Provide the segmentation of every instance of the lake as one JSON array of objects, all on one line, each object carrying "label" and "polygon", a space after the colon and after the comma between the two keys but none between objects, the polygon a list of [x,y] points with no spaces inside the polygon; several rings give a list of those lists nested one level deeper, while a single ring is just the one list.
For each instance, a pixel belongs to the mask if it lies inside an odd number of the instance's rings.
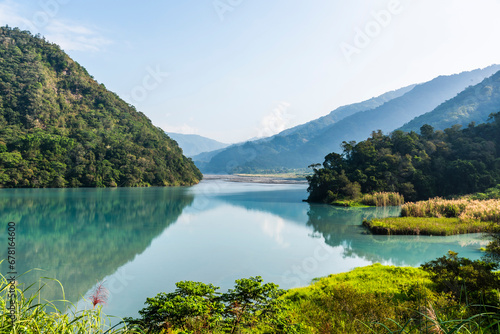
[{"label": "lake", "polygon": [[[19,273],[38,268],[19,278],[19,282],[32,282],[43,276],[58,279],[64,287],[65,298],[81,308],[91,307],[89,302],[84,300],[98,281],[103,281],[110,294],[108,302],[103,309],[105,313],[117,316],[136,316],[147,298],[162,292],[169,292],[175,290],[175,282],[183,280],[203,281],[221,287],[223,291],[233,287],[235,279],[259,275],[267,282],[274,282],[285,288],[308,285],[313,278],[341,272],[378,262],[385,264],[415,266],[444,255],[450,249],[474,260],[482,256],[478,248],[488,242],[480,235],[467,235],[447,237],[403,236],[375,236],[367,234],[361,223],[364,218],[393,216],[399,215],[399,208],[338,208],[326,205],[311,205],[301,201],[307,197],[306,185],[241,183],[209,180],[192,187],[155,188],[82,189],[0,189],[0,216],[5,225],[10,221],[17,222],[16,266]],[[42,297],[52,300],[62,298],[61,290],[56,282],[47,280]],[[5,227],[0,235],[7,249]],[[3,262],[1,269],[4,274],[7,268]]]}]

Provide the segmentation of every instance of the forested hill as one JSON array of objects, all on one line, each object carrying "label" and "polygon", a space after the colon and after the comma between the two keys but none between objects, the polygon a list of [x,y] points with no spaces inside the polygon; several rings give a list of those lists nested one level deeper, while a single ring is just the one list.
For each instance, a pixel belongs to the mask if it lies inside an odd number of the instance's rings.
[{"label": "forested hill", "polygon": [[162,130],[154,126],[148,118],[93,79],[84,68],[74,61],[57,46],[39,37],[16,28],[0,27],[0,187],[91,187],[188,185],[197,183],[203,177],[191,160],[182,155],[182,150]]},{"label": "forested hill", "polygon": [[431,125],[423,125],[419,135],[415,132],[406,133],[400,130],[395,131],[388,135],[383,135],[380,131],[372,133],[372,137],[358,143],[352,142],[343,144],[343,154],[332,153],[326,156],[322,168],[314,167],[314,174],[308,178],[309,184],[309,202],[331,202],[336,200],[355,199],[361,193],[366,193],[383,191],[398,192],[404,195],[406,201],[420,200],[439,196],[460,195],[481,192],[500,183],[500,112],[491,116],[492,122],[478,125],[471,124],[461,131],[459,125],[443,130],[435,131]]},{"label": "forested hill", "polygon": [[500,104],[500,71],[485,79],[481,83],[469,87],[454,98],[443,103],[432,111],[417,117],[399,129],[407,132],[412,131],[417,131],[422,125],[427,124],[431,125],[435,128],[441,130],[454,125],[459,124],[465,127],[472,122],[478,123],[482,123],[486,121],[491,113],[498,112]]}]

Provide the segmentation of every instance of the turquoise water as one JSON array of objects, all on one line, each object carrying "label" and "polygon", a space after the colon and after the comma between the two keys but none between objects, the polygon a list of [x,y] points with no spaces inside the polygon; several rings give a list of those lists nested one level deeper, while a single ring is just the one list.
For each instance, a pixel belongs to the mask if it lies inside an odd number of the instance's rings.
[{"label": "turquoise water", "polygon": [[[175,282],[186,280],[209,282],[225,290],[232,287],[235,279],[259,275],[286,288],[308,285],[313,278],[346,271],[356,267],[378,262],[385,264],[417,266],[453,250],[463,256],[475,259],[480,257],[479,247],[487,243],[480,235],[471,235],[447,237],[371,236],[360,225],[364,218],[399,215],[399,208],[344,209],[323,205],[310,205],[301,201],[307,197],[306,185],[275,185],[234,183],[214,180],[204,181],[195,187],[158,188],[84,189],[5,189],[0,191],[0,219],[5,225],[10,221],[17,222],[16,266],[19,273],[35,268],[39,268],[19,278],[19,282],[30,282],[42,276],[58,279],[64,287],[65,298],[81,308],[90,307],[90,303],[84,300],[98,281],[103,281],[110,293],[104,312],[121,317],[135,316],[148,297],[175,290]],[[42,294],[49,300],[63,298],[57,283],[49,281]],[[0,233],[0,240],[7,240],[6,228]],[[3,258],[7,248],[6,242],[0,253]],[[0,270],[6,273],[5,262]]]}]

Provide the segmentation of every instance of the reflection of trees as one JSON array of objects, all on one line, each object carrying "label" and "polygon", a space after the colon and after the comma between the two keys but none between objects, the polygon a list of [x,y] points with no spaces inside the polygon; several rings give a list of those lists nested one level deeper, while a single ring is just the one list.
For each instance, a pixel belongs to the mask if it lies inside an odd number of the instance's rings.
[{"label": "reflection of trees", "polygon": [[[445,237],[411,236],[385,236],[371,235],[361,224],[364,219],[380,218],[391,216],[399,216],[399,207],[361,208],[342,208],[323,205],[311,205],[308,213],[309,219],[307,224],[314,229],[314,233],[323,235],[327,244],[333,247],[344,246],[344,257],[360,257],[375,262],[382,262],[389,261],[397,265],[409,265],[416,266],[424,262],[443,256],[453,247],[459,251],[461,243],[476,243],[482,238],[475,234]],[[474,258],[480,257],[480,253],[465,249],[459,253],[463,256]]]},{"label": "reflection of trees", "polygon": [[[68,300],[75,301],[98,281],[110,274],[142,252],[149,246],[153,238],[159,235],[164,229],[177,220],[184,208],[192,203],[194,196],[186,194],[184,188],[123,188],[119,189],[85,189],[3,190],[0,194],[0,216],[4,222],[13,221],[17,223],[17,270],[19,274],[34,268],[40,268],[45,271],[32,272],[25,277],[21,278],[21,282],[32,282],[41,276],[56,278],[62,283]],[[50,284],[44,291],[43,297],[49,299],[61,298],[60,291],[55,284]],[[6,267],[2,267],[2,272],[6,272]]]},{"label": "reflection of trees", "polygon": [[366,231],[361,225],[364,219],[378,218],[399,215],[400,210],[399,207],[356,208],[344,208],[325,205],[318,205],[312,204],[308,212],[308,221],[307,225],[313,227],[315,233],[318,232],[324,235],[326,243],[334,247],[346,244],[350,244],[361,234],[366,233]]}]

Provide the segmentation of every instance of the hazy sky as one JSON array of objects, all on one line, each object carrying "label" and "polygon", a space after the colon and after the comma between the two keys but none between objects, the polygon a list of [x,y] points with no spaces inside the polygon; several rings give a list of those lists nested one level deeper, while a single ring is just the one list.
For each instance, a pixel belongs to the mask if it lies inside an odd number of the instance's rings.
[{"label": "hazy sky", "polygon": [[157,0],[148,1],[114,0],[0,0],[0,24],[19,27],[44,36],[50,41],[57,43],[101,83],[146,114],[158,126],[167,131],[198,134],[229,143],[254,137],[272,135],[284,129],[322,116],[339,106],[361,101],[405,85],[426,81],[442,74],[451,74],[500,63],[500,19],[500,0],[200,0]]}]

